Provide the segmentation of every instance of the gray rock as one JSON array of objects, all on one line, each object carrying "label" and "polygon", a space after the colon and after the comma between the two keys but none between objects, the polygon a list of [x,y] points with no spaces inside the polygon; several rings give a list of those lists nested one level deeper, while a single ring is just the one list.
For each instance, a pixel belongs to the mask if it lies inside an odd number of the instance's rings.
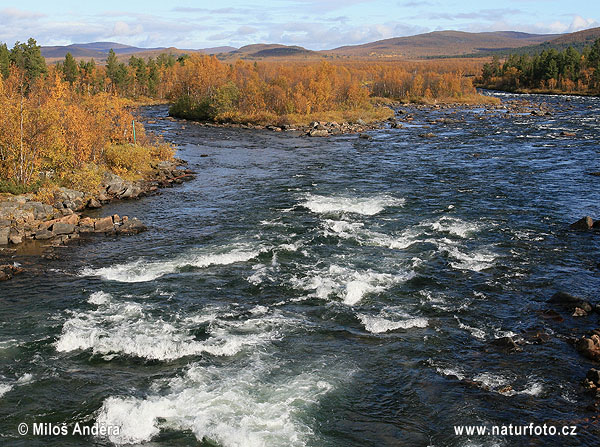
[{"label": "gray rock", "polygon": [[51,231],[56,235],[60,235],[71,234],[76,231],[75,230],[75,225],[67,223],[59,222],[53,224]]},{"label": "gray rock", "polygon": [[128,220],[123,219],[123,224],[117,228],[117,233],[128,234],[133,234],[141,232],[146,230],[147,228],[139,219],[135,218],[126,219]]},{"label": "gray rock", "polygon": [[54,236],[52,232],[46,229],[39,229],[35,234],[35,239],[38,240],[46,240],[50,239]]},{"label": "gray rock", "polygon": [[10,227],[4,227],[0,228],[0,245],[8,245],[9,241]]},{"label": "gray rock", "polygon": [[311,130],[308,135],[312,137],[325,137],[329,136],[329,132],[326,130],[321,130],[313,129],[315,130]]}]

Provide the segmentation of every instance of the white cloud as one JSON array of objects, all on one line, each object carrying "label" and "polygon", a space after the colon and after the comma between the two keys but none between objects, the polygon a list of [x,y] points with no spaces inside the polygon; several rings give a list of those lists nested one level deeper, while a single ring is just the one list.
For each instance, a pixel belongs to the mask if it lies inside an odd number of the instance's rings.
[{"label": "white cloud", "polygon": [[144,28],[140,25],[129,25],[127,22],[119,21],[114,24],[113,31],[113,36],[134,36],[142,33]]}]

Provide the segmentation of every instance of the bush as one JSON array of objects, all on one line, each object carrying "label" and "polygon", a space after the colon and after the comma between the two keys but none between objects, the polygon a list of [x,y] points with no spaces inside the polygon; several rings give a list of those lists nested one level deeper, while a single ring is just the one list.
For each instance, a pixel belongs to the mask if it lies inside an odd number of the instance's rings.
[{"label": "bush", "polygon": [[24,184],[13,180],[7,179],[0,179],[0,193],[7,193],[17,195],[35,192],[39,189],[42,183],[41,181],[38,181],[27,184]]},{"label": "bush", "polygon": [[102,181],[102,177],[105,170],[94,164],[88,164],[66,176],[62,183],[67,187],[79,191],[89,193],[93,193],[97,192]]},{"label": "bush", "polygon": [[121,176],[138,177],[149,170],[152,159],[150,150],[145,147],[126,144],[108,146],[105,150],[104,154],[106,163],[110,170]]}]

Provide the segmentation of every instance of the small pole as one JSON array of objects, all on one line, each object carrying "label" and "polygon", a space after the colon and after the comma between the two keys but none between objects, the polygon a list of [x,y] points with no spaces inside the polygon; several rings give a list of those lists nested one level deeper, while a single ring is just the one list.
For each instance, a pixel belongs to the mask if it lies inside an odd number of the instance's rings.
[{"label": "small pole", "polygon": [[136,145],[136,139],[135,124],[135,120],[132,120],[133,133],[134,145]]}]

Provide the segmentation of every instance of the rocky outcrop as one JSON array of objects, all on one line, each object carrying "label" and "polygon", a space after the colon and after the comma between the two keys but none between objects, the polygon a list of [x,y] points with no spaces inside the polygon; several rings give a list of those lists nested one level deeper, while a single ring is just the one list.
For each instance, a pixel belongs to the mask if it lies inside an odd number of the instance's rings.
[{"label": "rocky outcrop", "polygon": [[[384,123],[368,124],[364,121],[360,119],[353,123],[347,122],[338,123],[336,122],[312,122],[309,126],[301,129],[307,136],[314,137],[324,137],[337,135],[362,133],[367,130],[372,130],[384,127]],[[395,119],[394,121],[391,125],[395,124]]]},{"label": "rocky outcrop", "polygon": [[600,330],[594,330],[588,337],[584,336],[577,340],[575,346],[578,352],[589,359],[596,361],[600,361]]},{"label": "rocky outcrop", "polygon": [[10,279],[15,275],[22,273],[24,270],[16,265],[12,265],[7,264],[3,265],[0,265],[0,281],[5,281]]},{"label": "rocky outcrop", "polygon": [[194,177],[193,172],[179,167],[186,163],[177,159],[173,161],[163,161],[153,167],[153,172],[147,179],[136,181],[128,181],[115,174],[106,173],[99,192],[94,196],[66,188],[60,188],[55,192],[52,205],[39,202],[30,194],[0,198],[0,246],[16,246],[27,240],[49,241],[63,243],[84,233],[133,234],[143,231],[147,228],[137,218],[120,217],[116,215],[100,218],[82,217],[81,213],[87,209],[96,209],[111,200],[134,199],[156,192],[159,188],[181,183]]}]

